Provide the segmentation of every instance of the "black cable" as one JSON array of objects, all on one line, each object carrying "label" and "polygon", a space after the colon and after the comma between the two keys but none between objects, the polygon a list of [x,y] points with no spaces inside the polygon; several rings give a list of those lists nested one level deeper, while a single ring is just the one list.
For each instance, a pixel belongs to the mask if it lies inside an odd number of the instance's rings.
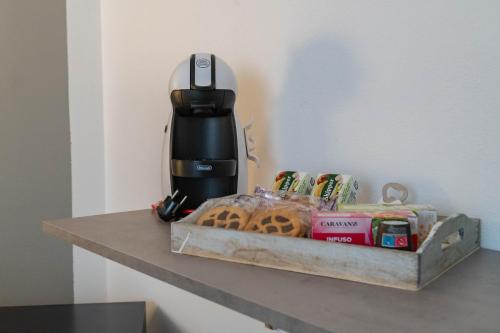
[{"label": "black cable", "polygon": [[185,195],[180,201],[178,196],[179,192],[177,189],[172,196],[168,196],[157,206],[156,210],[158,215],[163,221],[168,222],[174,220],[177,216],[177,212],[179,208],[180,208],[187,198]]}]

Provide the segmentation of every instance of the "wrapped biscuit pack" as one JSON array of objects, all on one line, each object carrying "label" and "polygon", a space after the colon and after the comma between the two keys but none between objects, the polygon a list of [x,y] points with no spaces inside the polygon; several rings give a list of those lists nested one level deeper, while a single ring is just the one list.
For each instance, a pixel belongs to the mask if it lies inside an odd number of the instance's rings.
[{"label": "wrapped biscuit pack", "polygon": [[300,203],[286,200],[281,200],[263,199],[252,215],[246,229],[248,231],[272,234],[281,236],[304,237],[308,235],[310,228],[310,221],[311,211],[309,207]]},{"label": "wrapped biscuit pack", "polygon": [[259,200],[251,196],[245,195],[234,196],[215,199],[211,199],[208,201],[214,202],[210,209],[206,210],[198,219],[196,223],[201,226],[220,228],[238,230],[244,230],[247,225],[251,215],[259,203]]},{"label": "wrapped biscuit pack", "polygon": [[314,198],[321,199],[324,203],[321,208],[327,210],[335,210],[338,205],[348,203],[353,204],[356,202],[356,198],[359,187],[358,183],[352,175],[324,173],[317,176],[311,195]]},{"label": "wrapped biscuit pack", "polygon": [[254,195],[261,198],[265,199],[276,200],[284,200],[298,203],[302,205],[308,206],[310,209],[318,207],[318,203],[311,200],[309,195],[298,194],[293,192],[289,192],[275,191],[267,189],[259,185],[257,185],[254,190]]},{"label": "wrapped biscuit pack", "polygon": [[213,204],[197,219],[196,224],[202,226],[270,234],[281,236],[304,237],[309,234],[310,226],[311,207],[295,201],[283,200],[280,196],[276,199],[270,197],[243,195],[239,195],[216,199],[209,199]]}]

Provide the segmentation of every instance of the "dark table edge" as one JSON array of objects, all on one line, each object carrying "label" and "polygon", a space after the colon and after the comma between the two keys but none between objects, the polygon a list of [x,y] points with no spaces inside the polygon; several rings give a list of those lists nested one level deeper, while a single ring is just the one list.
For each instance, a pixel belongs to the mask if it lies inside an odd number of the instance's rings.
[{"label": "dark table edge", "polygon": [[68,305],[83,306],[101,305],[124,304],[142,304],[144,307],[144,311],[146,308],[146,301],[118,301],[116,302],[100,302],[78,303],[54,303],[46,304],[24,305],[2,305],[1,304],[0,309],[5,308],[28,308],[32,307],[34,308],[39,307],[62,306]]},{"label": "dark table edge", "polygon": [[274,328],[283,330],[292,333],[330,333],[334,331],[324,329],[294,317],[289,316],[273,309],[264,306],[247,300],[229,293],[225,291],[170,271],[162,267],[150,263],[95,242],[68,231],[58,226],[50,221],[43,221],[42,226],[43,232],[116,262],[147,275],[155,278],[179,288],[255,319],[269,324]]},{"label": "dark table edge", "polygon": [[[30,309],[37,311],[44,311],[43,313],[48,313],[46,311],[55,308],[63,307],[67,310],[71,307],[73,311],[81,311],[81,309],[89,307],[95,309],[108,309],[113,306],[116,305],[140,306],[142,311],[142,332],[146,333],[146,301],[131,301],[127,302],[122,301],[98,303],[93,302],[87,303],[58,303],[27,305],[12,305],[0,306],[0,317],[2,316],[2,312],[7,311],[24,311]],[[35,322],[29,331],[33,330],[46,332],[46,331],[54,329],[54,327],[39,327],[40,323],[36,321]],[[53,319],[58,321],[61,319],[60,314],[53,311],[50,315]],[[10,333],[12,327],[7,322],[7,327]],[[24,332],[27,331],[26,328],[20,329]],[[48,326],[52,326],[51,321],[50,320]],[[61,331],[56,328],[57,333]],[[1,326],[6,323],[0,323]],[[110,328],[107,326],[106,331]],[[62,315],[67,317],[67,314]],[[14,331],[18,332],[15,328]],[[10,312],[9,315],[13,315]]]}]

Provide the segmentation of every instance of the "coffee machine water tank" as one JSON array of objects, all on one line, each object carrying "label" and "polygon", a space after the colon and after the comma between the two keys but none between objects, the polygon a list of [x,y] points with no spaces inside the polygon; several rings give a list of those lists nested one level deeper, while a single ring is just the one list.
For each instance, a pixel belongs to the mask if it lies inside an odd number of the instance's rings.
[{"label": "coffee machine water tank", "polygon": [[195,209],[207,199],[238,193],[247,193],[247,151],[245,134],[239,123],[234,106],[237,92],[235,77],[230,67],[219,58],[210,54],[196,53],[177,66],[170,80],[169,91],[172,109],[165,131],[162,161],[162,184],[164,195],[169,195],[178,190],[183,196],[187,194],[187,199],[181,209],[188,211]]}]

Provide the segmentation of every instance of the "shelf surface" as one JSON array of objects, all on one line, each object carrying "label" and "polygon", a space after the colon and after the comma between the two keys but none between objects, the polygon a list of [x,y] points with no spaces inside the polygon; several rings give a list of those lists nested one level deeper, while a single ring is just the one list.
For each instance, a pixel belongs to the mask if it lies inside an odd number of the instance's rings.
[{"label": "shelf surface", "polygon": [[165,282],[291,333],[326,332],[368,332],[373,333],[390,331],[405,332],[500,332],[500,252],[482,249],[476,252],[422,290],[413,292],[297,273],[170,253],[170,224],[159,222],[150,210],[126,212],[43,222],[43,229],[47,233]]}]

